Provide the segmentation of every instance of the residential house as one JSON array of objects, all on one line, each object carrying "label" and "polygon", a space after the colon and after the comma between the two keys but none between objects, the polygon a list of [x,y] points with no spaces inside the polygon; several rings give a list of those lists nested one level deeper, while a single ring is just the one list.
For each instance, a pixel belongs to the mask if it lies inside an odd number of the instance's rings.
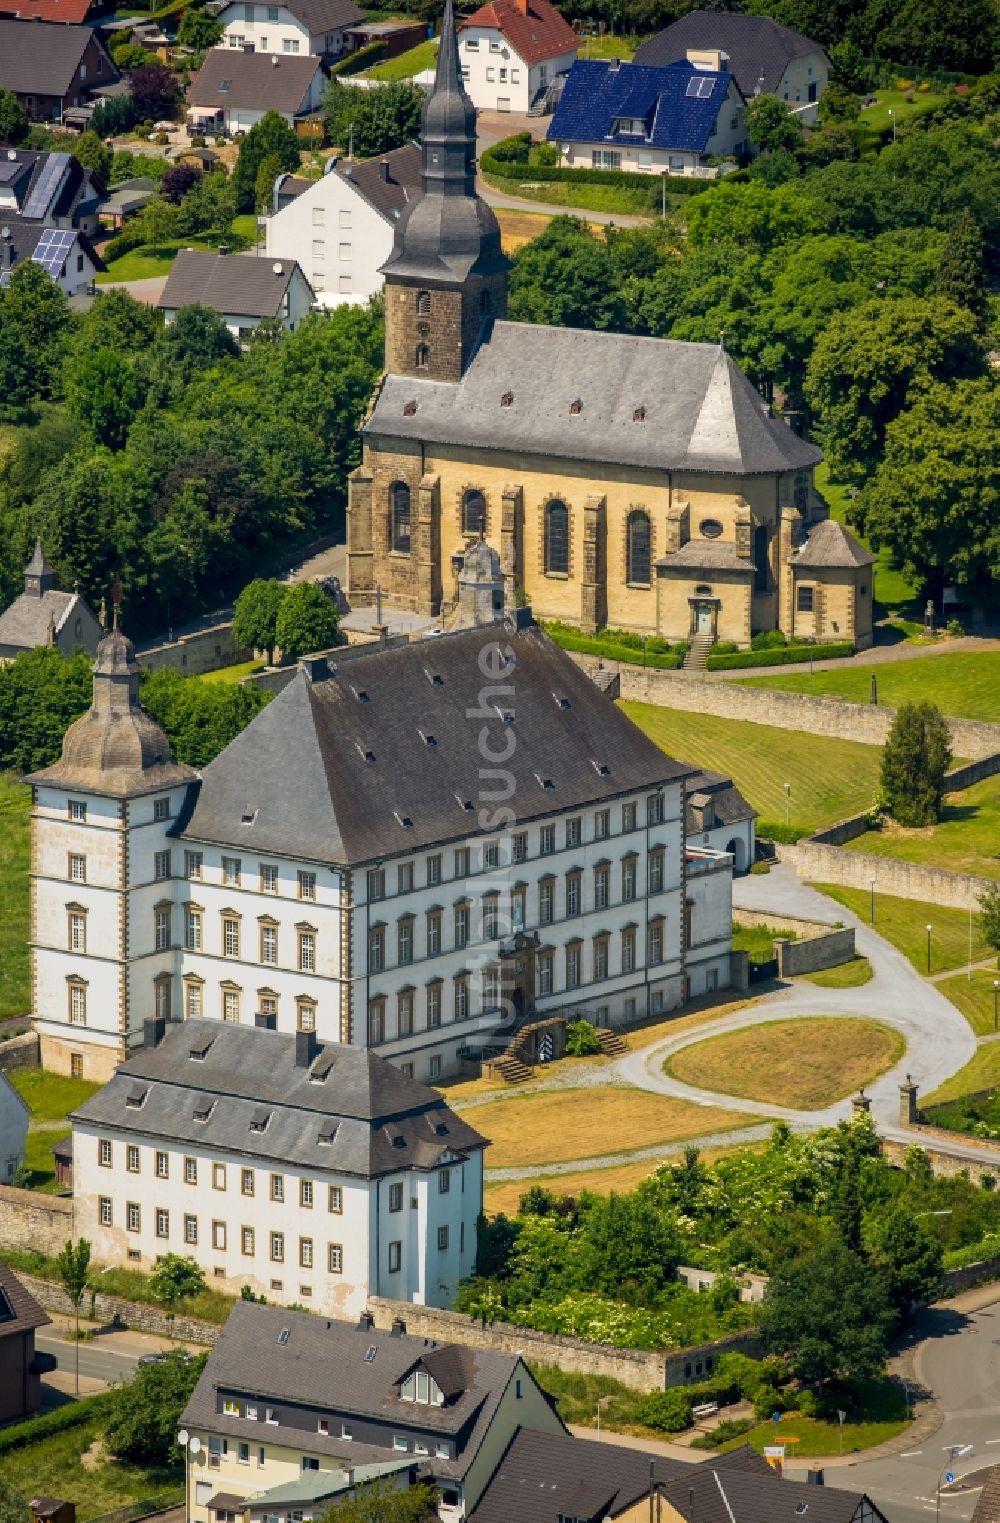
[{"label": "residential house", "polygon": [[269,111],[277,111],[291,126],[299,118],[319,108],[326,80],[319,58],[309,53],[299,57],[217,47],[210,50],[187,92],[188,117],[193,130],[239,135],[246,132]]},{"label": "residential house", "polygon": [[24,590],[0,615],[0,661],[11,660],[23,652],[39,646],[53,645],[68,655],[79,649],[94,653],[103,633],[99,622],[79,593],[61,591],[56,586],[56,574],[44,556],[40,541],[36,545],[24,575]]},{"label": "residential house", "polygon": [[40,1373],[50,1364],[45,1357],[35,1353],[35,1336],[38,1329],[50,1324],[51,1319],[24,1287],[10,1268],[0,1261],[0,1424],[15,1422],[34,1415],[41,1405]]},{"label": "residential house", "polygon": [[701,847],[728,854],[733,858],[733,873],[744,874],[755,860],[755,820],[758,815],[729,777],[713,771],[700,771],[686,778],[685,830],[688,847],[695,850]]},{"label": "residential house", "polygon": [[0,1071],[0,1183],[9,1185],[14,1179],[19,1165],[24,1162],[30,1109],[4,1072]]},{"label": "residential house", "polygon": [[273,321],[292,332],[314,304],[313,292],[295,259],[274,260],[253,255],[230,255],[224,247],[217,252],[181,250],[172,266],[158,304],[169,325],[182,307],[197,304],[217,311],[234,337],[243,341],[264,321]]},{"label": "residential house", "polygon": [[816,107],[830,76],[830,60],[821,44],[766,16],[717,10],[693,10],[640,45],[633,60],[637,65],[659,67],[684,59],[711,68],[713,55],[724,54],[727,66],[746,101],[761,93],[777,95],[803,120],[815,121]]},{"label": "residential house", "polygon": [[[33,150],[19,147],[0,148],[0,223],[8,224],[14,219],[48,229],[75,230],[90,238],[99,232],[98,210],[104,191],[93,170],[84,168],[71,153]],[[21,27],[21,23],[0,22],[0,43],[6,25]]]},{"label": "residential house", "polygon": [[663,67],[652,68],[613,60],[577,60],[556,103],[546,138],[559,146],[561,163],[567,166],[656,174],[713,175],[712,160],[724,156],[734,158],[747,148],[744,102],[737,83],[720,59],[713,70],[700,69],[686,60]]},{"label": "residential house", "polygon": [[[108,86],[120,77],[97,31],[90,26],[59,24],[54,18],[16,19],[8,13],[4,0],[0,0],[0,86],[15,94],[29,121],[60,121],[66,109],[84,104],[95,87]],[[31,0],[31,10],[25,0],[20,15],[35,17],[50,4],[66,3],[66,0]]]},{"label": "residential house", "polygon": [[310,55],[334,59],[346,52],[346,29],[365,20],[365,14],[353,0],[283,0],[278,4],[253,3],[249,0],[232,0],[217,13],[224,30],[223,46],[234,49],[248,49],[265,54]]},{"label": "residential house", "polygon": [[119,231],[129,218],[138,214],[159,192],[158,181],[146,176],[137,176],[118,183],[100,203],[99,214],[102,225]]},{"label": "residential house", "polygon": [[25,20],[70,25],[89,24],[107,15],[115,10],[114,0],[0,0],[0,16],[8,16]]},{"label": "residential house", "polygon": [[[439,1516],[446,1523],[459,1523],[474,1511],[517,1431],[530,1431],[560,1442],[567,1431],[520,1356],[450,1344],[407,1334],[404,1321],[382,1331],[364,1313],[353,1325],[247,1303],[236,1303],[181,1418],[190,1443],[188,1516],[192,1523],[218,1523],[220,1511],[228,1511],[241,1523],[271,1514],[288,1523],[288,1489],[307,1481],[321,1493],[368,1466],[396,1463],[411,1468],[399,1478],[406,1484],[418,1471],[440,1489]],[[293,1503],[298,1519],[318,1517],[325,1509],[314,1495]]]},{"label": "residential house", "polygon": [[[60,761],[34,775],[34,1018],[46,1067],[105,1078],[142,1036],[145,1016],[218,1018],[247,1027],[259,1016],[284,1032],[314,1030],[324,1041],[370,1047],[422,1080],[450,1074],[527,1013],[580,1012],[599,1025],[632,1023],[730,979],[731,866],[729,857],[683,850],[684,767],[667,758],[533,621],[527,609],[505,616],[497,552],[491,556],[490,623],[458,629],[432,641],[361,653],[335,666],[320,658],[305,660],[287,686],[199,776],[172,761],[166,738],[138,702],[138,669],[130,643],[116,629],[98,647],[92,708],[66,732]],[[510,824],[482,802],[482,745],[502,755],[513,782]],[[469,724],[491,668],[491,697],[482,724]],[[399,480],[393,506],[402,535],[405,483]],[[413,491],[412,520],[422,523],[427,497]]]},{"label": "residential house", "polygon": [[599,1443],[524,1427],[515,1434],[472,1515],[472,1523],[628,1523],[693,1523],[825,1523],[888,1523],[884,1515],[865,1493],[820,1485],[806,1485],[783,1479],[749,1445],[697,1464],[667,1458],[606,1440]]},{"label": "residential house", "polygon": [[320,303],[327,306],[366,301],[382,289],[381,267],[391,252],[396,222],[410,201],[421,194],[420,148],[411,143],[375,159],[363,161],[329,158],[322,178],[312,181],[286,174],[275,183],[275,212],[267,219],[265,246],[268,259],[298,260],[309,273],[309,281]]},{"label": "residential house", "polygon": [[70,229],[55,229],[40,223],[30,223],[11,217],[0,223],[0,287],[6,286],[16,265],[28,260],[40,265],[66,295],[71,297],[91,292],[97,272],[106,268],[86,234]]},{"label": "residential house", "polygon": [[577,34],[549,0],[488,0],[458,28],[462,78],[468,95],[478,110],[525,112],[535,103],[544,101],[555,80],[572,69],[579,45]]},{"label": "residential house", "polygon": [[358,1316],[372,1294],[437,1306],[450,1306],[460,1280],[474,1271],[477,1221],[483,1203],[483,1137],[447,1107],[441,1095],[364,1048],[318,1041],[313,1031],[287,1036],[261,1026],[241,1029],[230,1023],[203,1019],[170,1024],[150,1018],[145,1027],[146,1044],[119,1067],[107,1085],[72,1113],[75,1226],[103,1262],[149,1268],[167,1251],[193,1256],[216,1287],[238,1295],[244,1285],[278,1303],[305,1303],[326,1316]]}]

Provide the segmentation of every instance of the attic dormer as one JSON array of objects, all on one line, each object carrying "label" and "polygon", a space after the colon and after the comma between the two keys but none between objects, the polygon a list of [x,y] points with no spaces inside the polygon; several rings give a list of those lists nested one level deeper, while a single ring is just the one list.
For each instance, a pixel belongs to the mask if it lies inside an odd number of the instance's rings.
[{"label": "attic dormer", "polygon": [[446,1399],[444,1393],[432,1374],[428,1370],[422,1360],[400,1381],[400,1400],[417,1404],[443,1406]]}]

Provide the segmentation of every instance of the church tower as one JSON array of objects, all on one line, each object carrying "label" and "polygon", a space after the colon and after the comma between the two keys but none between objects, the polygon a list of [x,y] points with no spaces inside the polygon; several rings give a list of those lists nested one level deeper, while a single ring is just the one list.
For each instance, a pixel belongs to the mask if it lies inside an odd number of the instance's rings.
[{"label": "church tower", "polygon": [[508,261],[501,248],[499,227],[494,213],[475,192],[475,108],[463,87],[452,0],[446,0],[433,90],[424,106],[422,122],[422,196],[405,208],[397,227],[393,251],[384,266],[386,307],[386,368],[389,373],[443,381],[459,381],[486,319],[506,316]]}]

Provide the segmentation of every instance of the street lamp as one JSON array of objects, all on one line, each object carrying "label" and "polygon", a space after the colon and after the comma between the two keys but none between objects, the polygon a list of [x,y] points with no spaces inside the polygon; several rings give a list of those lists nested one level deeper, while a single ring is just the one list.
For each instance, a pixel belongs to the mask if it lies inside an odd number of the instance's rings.
[{"label": "street lamp", "polygon": [[875,901],[876,879],[872,878],[870,881],[871,895],[871,911],[870,916],[871,924],[874,925],[875,921]]},{"label": "street lamp", "polygon": [[929,975],[931,971],[931,940],[932,924],[926,924],[927,942],[927,974]]},{"label": "street lamp", "polygon": [[788,827],[790,820],[790,807],[791,783],[786,781],[783,785],[786,797],[786,827]]},{"label": "street lamp", "polygon": [[994,1031],[996,1032],[998,1028],[998,998],[1000,998],[1000,980],[994,979],[993,984],[994,1014]]},{"label": "street lamp", "polygon": [[896,114],[894,108],[888,108],[888,113],[892,122],[893,143],[896,143]]}]

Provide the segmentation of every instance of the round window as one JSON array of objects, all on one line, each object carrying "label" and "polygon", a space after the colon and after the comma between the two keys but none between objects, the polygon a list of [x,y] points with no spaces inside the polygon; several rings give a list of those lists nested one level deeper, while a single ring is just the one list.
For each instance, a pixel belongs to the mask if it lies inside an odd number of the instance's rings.
[{"label": "round window", "polygon": [[699,523],[699,531],[705,538],[715,538],[720,536],[723,532],[723,526],[721,522],[712,518],[706,518]]}]

